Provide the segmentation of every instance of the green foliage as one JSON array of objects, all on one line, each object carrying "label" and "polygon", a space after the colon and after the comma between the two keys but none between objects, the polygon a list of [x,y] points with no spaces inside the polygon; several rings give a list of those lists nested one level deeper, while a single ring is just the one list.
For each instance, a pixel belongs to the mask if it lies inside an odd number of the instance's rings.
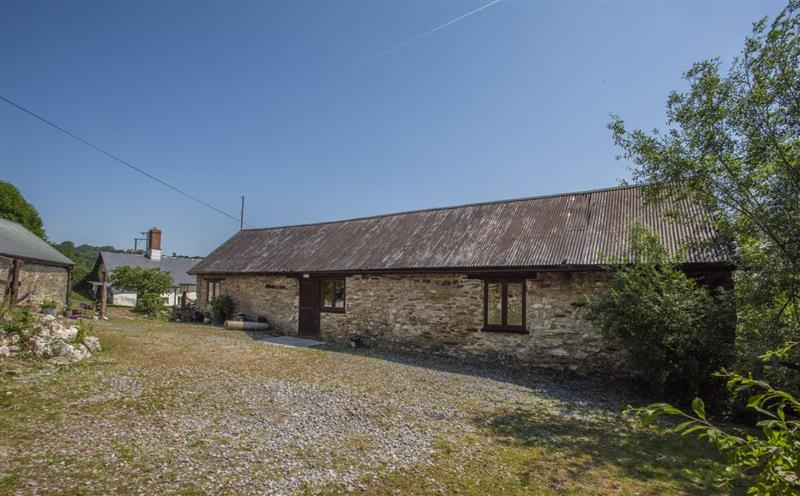
[{"label": "green foliage", "polygon": [[78,322],[78,331],[75,338],[75,342],[83,345],[85,337],[91,335],[93,328],[92,324],[86,322],[82,320]]},{"label": "green foliage", "polygon": [[114,269],[110,276],[110,281],[115,288],[122,289],[126,289],[134,292],[139,296],[147,294],[153,294],[160,295],[170,291],[173,287],[173,283],[171,275],[167,272],[157,268],[151,268],[123,266]]},{"label": "green foliage", "polygon": [[[692,404],[693,413],[687,413],[666,403],[659,403],[636,409],[630,408],[625,412],[646,424],[652,423],[658,416],[667,415],[682,417],[682,421],[674,427],[675,431],[685,435],[693,434],[707,440],[729,456],[730,461],[720,479],[722,484],[728,485],[737,478],[745,478],[749,484],[748,494],[763,495],[779,495],[800,494],[800,401],[788,392],[773,388],[767,382],[724,371],[720,375],[727,378],[729,389],[738,394],[747,391],[752,392],[746,405],[762,418],[756,425],[760,428],[760,435],[734,435],[711,423],[707,417],[703,401],[697,397]],[[763,358],[771,359],[776,353],[770,353]],[[788,352],[785,348],[778,355]]]},{"label": "green foliage", "polygon": [[111,246],[95,246],[84,244],[77,246],[71,241],[64,241],[58,244],[53,243],[52,246],[75,263],[71,275],[71,283],[73,288],[83,288],[88,277],[93,275],[94,268],[98,257],[101,251],[119,253],[125,252],[123,250],[119,250]]},{"label": "green foliage", "polygon": [[46,235],[41,218],[37,210],[29,203],[25,199],[17,188],[9,182],[4,181],[0,181],[0,218],[11,220],[19,223],[38,236],[46,240]]},{"label": "green foliage", "polygon": [[35,318],[31,309],[28,305],[24,307],[11,310],[5,307],[0,310],[0,324],[4,332],[20,334],[29,329],[35,324]]},{"label": "green foliage", "polygon": [[699,394],[714,394],[715,382],[709,378],[712,373],[729,364],[732,354],[734,324],[732,319],[735,314],[730,294],[722,289],[710,290],[682,272],[676,262],[672,260],[656,236],[641,226],[636,226],[631,233],[632,245],[632,259],[613,261],[613,276],[607,289],[590,299],[587,315],[600,326],[606,338],[627,350],[634,369],[653,391],[680,400],[688,400]]},{"label": "green foliage", "polygon": [[55,309],[57,308],[57,303],[54,301],[49,299],[45,299],[41,302],[40,306],[42,310]]},{"label": "green foliage", "polygon": [[134,311],[153,317],[161,316],[164,311],[164,301],[161,295],[170,291],[174,287],[171,275],[167,272],[157,268],[150,268],[122,266],[115,269],[110,276],[110,281],[115,288],[129,290],[137,293],[137,301]]},{"label": "green foliage", "polygon": [[[615,141],[635,164],[634,180],[650,184],[649,193],[654,201],[670,197],[688,197],[708,208],[714,215],[723,236],[735,241],[740,250],[738,264],[742,270],[737,273],[738,341],[738,367],[798,392],[800,377],[797,370],[762,365],[758,358],[766,351],[800,339],[800,196],[800,0],[791,0],[771,24],[765,18],[754,24],[753,33],[746,41],[742,54],[725,72],[719,60],[706,60],[696,64],[684,75],[690,86],[687,92],[670,94],[667,106],[667,130],[649,133],[641,130],[629,131],[620,118],[614,118],[610,125]],[[684,188],[664,188],[664,184],[681,184]]]},{"label": "green foliage", "polygon": [[214,315],[219,318],[223,319],[227,319],[231,317],[235,308],[235,304],[231,297],[227,295],[221,295],[214,299],[212,306],[212,310]]},{"label": "green foliage", "polygon": [[137,302],[133,309],[135,312],[152,317],[161,317],[166,313],[165,300],[159,293],[145,293],[137,296]]}]

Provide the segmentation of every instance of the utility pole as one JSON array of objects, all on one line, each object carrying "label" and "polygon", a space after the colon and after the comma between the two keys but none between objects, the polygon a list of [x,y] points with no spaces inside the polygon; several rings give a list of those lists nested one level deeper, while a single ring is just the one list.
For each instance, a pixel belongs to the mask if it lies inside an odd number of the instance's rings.
[{"label": "utility pole", "polygon": [[244,207],[245,197],[241,195],[241,201],[240,220],[240,231],[243,230]]}]

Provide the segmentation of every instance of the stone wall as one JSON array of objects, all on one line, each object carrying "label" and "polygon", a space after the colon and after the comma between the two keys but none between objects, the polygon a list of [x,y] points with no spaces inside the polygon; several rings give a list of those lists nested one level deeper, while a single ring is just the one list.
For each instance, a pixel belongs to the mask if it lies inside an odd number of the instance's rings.
[{"label": "stone wall", "polygon": [[[211,278],[220,281],[220,294],[230,296],[236,305],[235,312],[241,312],[252,317],[266,317],[275,329],[288,334],[297,334],[298,324],[299,298],[299,285],[297,279],[277,276],[246,276],[234,275],[229,277]],[[207,288],[206,281],[210,278],[198,276],[197,299],[199,308],[211,310],[206,296]]]},{"label": "stone wall", "polygon": [[347,278],[347,311],[345,315],[323,314],[321,334],[325,340],[348,341],[350,335],[358,335],[369,345],[414,351],[421,350],[445,355],[503,363],[572,370],[584,373],[623,371],[622,354],[605,343],[598,329],[584,318],[583,312],[587,296],[603,286],[608,276],[600,272],[540,272],[535,279],[528,279],[526,287],[526,318],[527,334],[483,331],[483,281],[461,275],[359,275]]},{"label": "stone wall", "polygon": [[[32,293],[26,301],[37,305],[46,299],[55,301],[62,309],[65,305],[68,292],[69,280],[68,269],[61,267],[39,264],[31,262],[24,262],[20,274],[19,296],[21,297],[27,293]],[[11,261],[0,260],[0,279],[6,279],[10,282],[11,274]]]},{"label": "stone wall", "polygon": [[[355,275],[346,278],[346,314],[321,313],[321,339],[346,343],[353,336],[358,336],[369,346],[425,352],[518,365],[524,365],[572,370],[584,373],[622,371],[622,353],[607,346],[596,328],[582,316],[586,297],[604,284],[608,275],[602,272],[539,272],[536,278],[526,280],[526,322],[528,334],[483,331],[483,281],[461,275],[414,274],[392,275]],[[253,316],[264,316],[279,330],[291,334],[297,333],[298,283],[294,278],[271,276],[228,276],[221,282],[221,293],[230,295],[237,304],[237,310]],[[205,285],[200,277],[199,302],[205,302]]]}]

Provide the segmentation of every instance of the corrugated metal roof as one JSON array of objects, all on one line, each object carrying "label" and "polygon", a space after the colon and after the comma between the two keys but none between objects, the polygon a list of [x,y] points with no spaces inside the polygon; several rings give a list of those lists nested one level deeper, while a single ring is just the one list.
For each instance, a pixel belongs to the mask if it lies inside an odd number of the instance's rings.
[{"label": "corrugated metal roof", "polygon": [[111,272],[118,267],[125,266],[151,268],[157,268],[169,272],[175,285],[192,285],[196,284],[196,277],[187,273],[199,260],[195,258],[162,257],[159,261],[154,261],[142,255],[123,253],[105,252],[101,252],[102,261],[105,266],[107,271]]},{"label": "corrugated metal roof", "polygon": [[[577,267],[602,265],[607,256],[620,257],[628,254],[629,246],[627,236],[633,224],[639,221],[656,233],[670,252],[675,253],[688,242],[712,241],[716,235],[708,213],[688,199],[657,204],[646,204],[642,187],[625,186],[607,189],[407,212],[333,222],[241,231],[225,242],[194,268],[191,273],[286,273],[309,272],[474,269],[533,269],[564,265]],[[694,249],[688,252],[687,263],[721,263],[730,259],[727,249],[721,247],[709,250]],[[664,214],[672,209],[686,214],[693,220],[689,224],[670,221]]]},{"label": "corrugated metal roof", "polygon": [[74,262],[65,256],[45,241],[34,234],[19,223],[5,219],[0,219],[0,255],[11,257],[16,257],[34,260],[56,265],[68,267],[74,266]]}]

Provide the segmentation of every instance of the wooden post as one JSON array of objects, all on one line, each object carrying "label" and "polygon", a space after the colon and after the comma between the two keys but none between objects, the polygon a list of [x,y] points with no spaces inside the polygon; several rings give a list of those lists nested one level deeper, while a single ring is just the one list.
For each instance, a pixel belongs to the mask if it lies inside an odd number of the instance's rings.
[{"label": "wooden post", "polygon": [[71,287],[72,281],[72,270],[71,268],[67,268],[67,288],[65,302],[66,307],[69,308],[71,300],[71,295],[72,291]]},{"label": "wooden post", "polygon": [[101,283],[100,306],[100,317],[101,319],[105,318],[106,314],[107,285],[106,276],[106,271],[102,269],[101,274]]},{"label": "wooden post", "polygon": [[13,264],[10,295],[9,304],[12,309],[16,307],[19,294],[19,290],[21,273],[21,269],[23,264],[22,260],[18,259],[14,259]]}]

